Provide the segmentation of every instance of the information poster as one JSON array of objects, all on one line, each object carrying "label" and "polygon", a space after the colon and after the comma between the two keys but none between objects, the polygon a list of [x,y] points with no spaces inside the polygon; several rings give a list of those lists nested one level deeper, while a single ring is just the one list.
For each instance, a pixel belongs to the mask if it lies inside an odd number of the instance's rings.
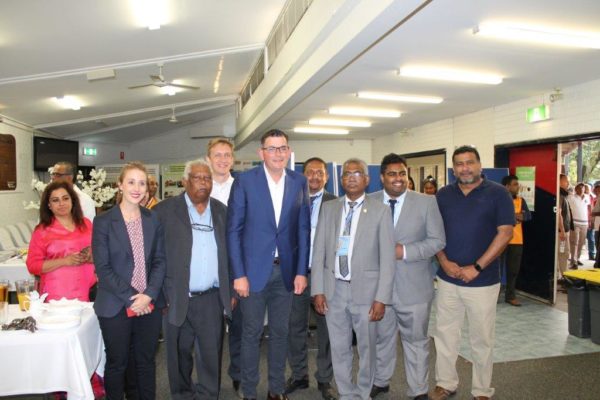
[{"label": "information poster", "polygon": [[184,163],[180,164],[172,164],[162,165],[162,179],[163,199],[176,196],[183,192],[185,190],[183,186],[182,180],[183,174],[185,167]]},{"label": "information poster", "polygon": [[520,196],[524,199],[530,211],[534,211],[535,197],[535,166],[523,166],[521,167],[516,167],[516,175],[519,179],[519,192]]}]

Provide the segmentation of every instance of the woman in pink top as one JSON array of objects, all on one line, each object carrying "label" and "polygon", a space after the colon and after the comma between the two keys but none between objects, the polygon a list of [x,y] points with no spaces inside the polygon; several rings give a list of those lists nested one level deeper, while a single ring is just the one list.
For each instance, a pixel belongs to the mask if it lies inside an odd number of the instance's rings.
[{"label": "woman in pink top", "polygon": [[90,248],[92,232],[92,223],[83,217],[82,211],[78,198],[71,185],[65,182],[51,182],[44,191],[40,203],[40,222],[33,233],[30,243],[26,264],[30,273],[40,276],[40,293],[48,293],[47,300],[64,298],[89,301],[89,290],[97,282]]}]

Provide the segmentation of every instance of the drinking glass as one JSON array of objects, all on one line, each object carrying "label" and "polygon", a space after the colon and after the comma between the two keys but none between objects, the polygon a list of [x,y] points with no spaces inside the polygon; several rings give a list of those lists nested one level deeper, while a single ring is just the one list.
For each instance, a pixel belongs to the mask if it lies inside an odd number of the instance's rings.
[{"label": "drinking glass", "polygon": [[24,280],[19,280],[15,282],[15,286],[17,294],[18,303],[21,311],[28,311],[30,303],[29,296],[31,291],[37,290],[37,283],[35,279]]},{"label": "drinking glass", "polygon": [[8,306],[9,284],[9,280],[0,280],[0,325],[7,323],[8,315]]}]

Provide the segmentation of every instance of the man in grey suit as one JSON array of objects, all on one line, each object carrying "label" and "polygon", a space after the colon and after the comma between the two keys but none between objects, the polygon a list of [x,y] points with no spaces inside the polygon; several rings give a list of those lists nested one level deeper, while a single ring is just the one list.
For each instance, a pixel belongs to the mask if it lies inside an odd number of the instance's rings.
[{"label": "man in grey suit", "polygon": [[425,195],[408,190],[408,171],[406,159],[392,153],[385,156],[381,162],[380,175],[384,190],[371,194],[372,198],[390,207],[395,228],[396,270],[391,304],[387,307],[384,319],[377,324],[377,362],[374,385],[370,397],[375,398],[379,393],[389,392],[389,383],[393,375],[396,363],[397,333],[399,330],[402,342],[405,370],[408,385],[407,396],[419,400],[428,399],[429,342],[427,332],[430,312],[434,290],[430,265],[432,257],[445,246],[445,235],[443,223],[435,197]]},{"label": "man in grey suit", "polygon": [[[167,265],[164,289],[168,305],[168,314],[163,322],[166,339],[168,375],[172,399],[215,399],[219,397],[224,315],[231,318],[231,293],[226,241],[226,225],[227,207],[217,200],[210,198],[212,187],[212,177],[210,168],[204,160],[189,161],[185,167],[183,181],[185,192],[178,196],[162,201],[154,208],[165,230]],[[195,386],[192,382],[193,354],[194,347],[198,382]]]},{"label": "man in grey suit", "polygon": [[[292,373],[291,377],[286,381],[286,394],[290,394],[298,389],[305,389],[309,387],[308,366],[308,324],[311,300],[310,289],[310,279],[308,279],[309,285],[302,294],[293,296],[290,318],[288,352],[288,360]],[[311,216],[311,255],[317,226],[323,203],[337,198],[324,189],[329,177],[327,171],[325,161],[315,156],[305,161],[303,168],[303,172],[308,181]],[[324,400],[335,400],[331,384],[333,373],[329,336],[324,315],[315,313],[317,328],[318,351],[317,356],[317,370],[315,375],[321,395]],[[311,265],[309,256],[309,266],[308,273],[310,278]]]},{"label": "man in grey suit", "polygon": [[[323,204],[313,248],[311,290],[316,311],[325,315],[331,339],[331,350],[334,374],[341,400],[369,399],[375,371],[376,322],[383,318],[386,304],[391,302],[395,263],[393,230],[390,209],[381,202],[365,196],[365,190],[369,182],[368,170],[363,160],[349,159],[342,166],[342,187],[347,194],[342,198]],[[352,346],[352,329],[356,332],[359,360],[359,370],[355,384],[352,378],[353,351]]]}]

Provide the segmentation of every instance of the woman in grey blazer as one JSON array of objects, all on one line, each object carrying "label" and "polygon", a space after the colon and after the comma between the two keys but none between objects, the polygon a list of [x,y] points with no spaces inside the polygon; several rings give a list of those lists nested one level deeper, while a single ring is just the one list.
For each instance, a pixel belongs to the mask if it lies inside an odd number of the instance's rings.
[{"label": "woman in grey blazer", "polygon": [[155,398],[155,353],[162,320],[161,310],[165,305],[161,290],[166,270],[163,228],[155,214],[139,205],[147,190],[147,171],[142,163],[129,163],[122,169],[119,179],[119,186],[122,196],[121,204],[94,219],[92,245],[98,281],[98,290],[94,308],[98,317],[106,349],[105,388],[108,399],[123,399],[125,374],[130,354],[134,358],[137,393],[142,400]]}]

